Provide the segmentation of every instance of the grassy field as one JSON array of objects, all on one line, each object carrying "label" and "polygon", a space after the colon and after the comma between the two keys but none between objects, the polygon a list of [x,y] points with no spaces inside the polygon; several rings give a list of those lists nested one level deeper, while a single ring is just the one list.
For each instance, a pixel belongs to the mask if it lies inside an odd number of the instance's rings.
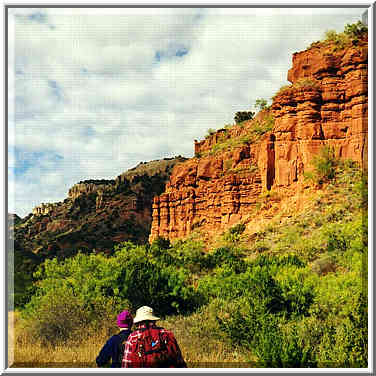
[{"label": "grassy field", "polygon": [[[71,367],[77,368],[86,367],[97,367],[95,360],[100,350],[110,335],[116,333],[116,328],[106,328],[99,332],[82,339],[78,338],[75,342],[71,341],[53,346],[45,346],[40,342],[31,340],[28,336],[27,332],[19,326],[19,312],[10,312],[9,316],[9,341],[8,356],[11,367],[56,367],[60,368]],[[190,317],[176,316],[170,317],[166,320],[162,320],[157,324],[174,332],[184,357],[189,367],[195,368],[206,367],[214,368],[219,367],[252,367],[252,362],[249,361],[250,354],[225,342],[218,340],[206,334],[212,322],[203,321],[201,315],[191,315]],[[191,325],[194,320],[196,325]],[[105,322],[104,327],[108,326]]]}]

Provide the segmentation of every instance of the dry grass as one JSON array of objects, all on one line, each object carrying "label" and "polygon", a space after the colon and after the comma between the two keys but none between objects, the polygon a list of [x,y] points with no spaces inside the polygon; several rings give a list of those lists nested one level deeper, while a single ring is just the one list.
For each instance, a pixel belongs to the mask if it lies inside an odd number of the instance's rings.
[{"label": "dry grass", "polygon": [[210,317],[206,317],[200,314],[196,313],[187,317],[181,316],[170,317],[166,320],[161,321],[160,325],[174,332],[188,367],[197,368],[203,368],[207,367],[212,368],[220,367],[223,368],[230,367],[234,368],[243,367],[252,367],[252,363],[256,360],[251,354],[231,345],[225,340],[216,338],[215,333],[216,329],[211,321]]},{"label": "dry grass", "polygon": [[[47,367],[60,368],[89,368],[96,367],[95,359],[103,345],[109,337],[105,330],[101,333],[92,334],[88,337],[77,338],[76,342],[68,342],[46,347],[30,338],[23,328],[17,312],[9,315],[10,319],[9,335],[14,339],[14,347],[10,341],[8,350],[11,367],[43,368]],[[188,317],[180,316],[170,317],[166,320],[162,320],[157,324],[174,332],[184,357],[189,367],[196,368],[213,368],[217,367],[224,368],[251,367],[251,355],[244,352],[225,341],[216,339],[214,335],[207,334],[213,324],[206,318],[199,314],[194,314]],[[14,330],[11,330],[11,324],[14,318]]]},{"label": "dry grass", "polygon": [[44,346],[39,342],[32,339],[23,328],[19,318],[19,314],[16,312],[10,315],[14,317],[14,330],[11,330],[11,321],[10,319],[9,337],[14,338],[13,347],[11,340],[9,343],[8,354],[14,354],[8,358],[13,360],[9,363],[11,367],[39,367],[37,368],[50,367],[60,368],[71,367],[77,368],[84,367],[96,367],[95,360],[102,346],[108,338],[107,330],[92,335],[88,338],[82,337],[73,342],[61,343],[55,346]]}]

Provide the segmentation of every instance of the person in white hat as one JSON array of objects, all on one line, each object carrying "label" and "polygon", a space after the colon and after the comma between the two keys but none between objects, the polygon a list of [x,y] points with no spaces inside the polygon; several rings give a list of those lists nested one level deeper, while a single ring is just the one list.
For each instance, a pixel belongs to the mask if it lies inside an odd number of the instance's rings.
[{"label": "person in white hat", "polygon": [[177,342],[172,332],[160,327],[156,327],[156,322],[160,318],[155,316],[152,308],[144,306],[136,310],[136,315],[133,321],[137,329],[128,337],[125,347],[124,355],[122,363],[122,367],[127,368],[147,368],[151,367],[158,368],[166,367],[173,368],[182,368],[187,367],[186,363],[183,358]]}]

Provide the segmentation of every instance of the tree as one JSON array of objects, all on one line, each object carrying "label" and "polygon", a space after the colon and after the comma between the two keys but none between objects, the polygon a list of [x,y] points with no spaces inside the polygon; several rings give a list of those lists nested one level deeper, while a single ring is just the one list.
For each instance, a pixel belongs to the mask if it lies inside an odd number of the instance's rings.
[{"label": "tree", "polygon": [[262,98],[260,98],[256,100],[255,103],[254,107],[257,109],[261,110],[260,111],[265,109],[267,106],[267,100]]},{"label": "tree", "polygon": [[347,24],[345,27],[344,32],[347,36],[348,35],[353,38],[357,37],[364,33],[368,31],[368,28],[360,21],[356,22],[358,23],[351,24]]},{"label": "tree", "polygon": [[234,119],[237,124],[247,120],[251,120],[254,117],[255,113],[256,112],[246,111],[239,111],[241,112],[236,112]]}]

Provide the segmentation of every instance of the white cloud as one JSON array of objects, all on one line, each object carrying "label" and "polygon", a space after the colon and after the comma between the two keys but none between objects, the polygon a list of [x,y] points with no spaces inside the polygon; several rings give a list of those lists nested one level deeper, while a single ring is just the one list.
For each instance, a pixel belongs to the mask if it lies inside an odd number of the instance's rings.
[{"label": "white cloud", "polygon": [[[321,38],[326,29],[342,30],[344,24],[358,20],[363,9],[288,9],[284,8],[212,9],[98,9],[26,9],[17,8],[10,11],[15,22],[14,37],[9,47],[15,54],[9,65],[10,77],[14,77],[15,86],[10,88],[9,143],[22,151],[43,153],[44,157],[33,159],[27,169],[9,177],[9,192],[15,192],[15,201],[9,209],[25,216],[37,203],[64,199],[69,187],[80,180],[92,178],[112,178],[140,162],[179,154],[190,156],[193,152],[193,140],[203,137],[208,128],[217,128],[231,122],[236,111],[250,108],[257,98],[270,98],[281,85],[286,84],[287,70],[291,67],[291,53],[303,49],[312,42]],[[10,167],[18,166],[16,158],[9,157]]]}]

